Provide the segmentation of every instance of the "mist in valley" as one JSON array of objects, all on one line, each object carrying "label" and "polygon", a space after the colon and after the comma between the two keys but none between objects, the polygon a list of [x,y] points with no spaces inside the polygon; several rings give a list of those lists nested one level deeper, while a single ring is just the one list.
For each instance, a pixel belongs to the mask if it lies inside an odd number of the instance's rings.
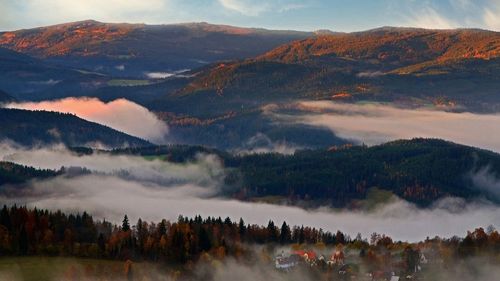
[{"label": "mist in valley", "polygon": [[[444,198],[424,209],[392,195],[385,203],[378,203],[367,209],[334,209],[328,206],[305,209],[297,206],[241,201],[227,196],[223,191],[228,188],[224,180],[229,171],[216,155],[200,154],[185,163],[170,162],[160,157],[144,157],[97,150],[89,154],[76,152],[61,145],[26,147],[3,141],[0,145],[0,161],[7,161],[43,169],[59,170],[64,167],[65,174],[44,180],[34,180],[21,184],[0,186],[0,205],[24,205],[28,207],[76,213],[88,212],[98,219],[120,224],[126,213],[133,223],[140,218],[145,221],[177,220],[178,216],[229,217],[233,222],[241,218],[248,224],[266,225],[270,219],[278,226],[285,220],[289,225],[308,226],[332,232],[339,230],[352,237],[359,234],[366,240],[374,233],[385,234],[396,240],[413,242],[422,241],[429,237],[464,237],[469,231],[479,227],[500,227],[500,207],[484,198],[468,201],[457,198]],[[301,114],[291,116],[268,111],[281,121],[329,128],[337,135],[355,142],[373,145],[400,138],[422,137],[437,137],[499,151],[500,137],[483,138],[479,133],[487,130],[494,132],[492,125],[500,118],[496,115],[484,115],[468,113],[455,113],[418,109],[405,109],[376,105],[347,105],[322,102],[300,103]],[[324,273],[299,268],[288,274],[274,269],[274,256],[281,251],[290,252],[290,248],[259,247],[254,246],[251,260],[227,258],[202,257],[188,269],[192,274],[186,280],[322,280]],[[498,267],[487,258],[478,257],[463,260],[455,266],[446,268],[437,267],[425,270],[429,280],[495,280],[500,273]],[[47,280],[74,280],[67,277],[68,272],[96,272],[88,275],[85,280],[122,280],[126,277],[122,262],[102,267],[88,265],[78,260],[64,261],[64,267],[49,263],[48,268],[58,269],[57,274]],[[258,134],[247,142],[247,147],[233,152],[241,154],[276,152],[290,155],[303,148],[283,143],[273,143],[266,135]],[[140,124],[123,123],[123,131],[158,140],[168,134],[167,125],[161,125],[148,113],[140,109],[145,126],[139,130]],[[177,270],[169,266],[160,266],[138,261],[132,266],[135,276],[149,280],[178,280]],[[500,181],[488,166],[466,175],[477,188],[499,199]],[[7,272],[0,272],[0,280],[23,281],[21,265],[17,265]],[[117,127],[103,115],[98,115],[94,121]],[[358,261],[359,250],[351,250],[352,260]],[[314,249],[327,255],[334,249]],[[116,112],[114,104],[110,112]]]},{"label": "mist in valley", "polygon": [[169,129],[166,123],[159,119],[154,113],[150,112],[147,108],[125,99],[118,99],[105,103],[96,98],[92,98],[82,97],[78,98],[74,97],[69,97],[63,99],[50,101],[32,102],[14,102],[3,105],[2,107],[29,110],[40,110],[74,114],[79,117],[88,121],[95,122],[110,127],[114,129],[158,144],[162,144],[166,143]]},{"label": "mist in valley", "polygon": [[285,115],[273,113],[284,122],[299,123],[317,126],[330,129],[338,136],[358,144],[375,145],[398,139],[409,139],[418,137],[427,138],[439,138],[463,144],[500,152],[500,134],[496,133],[500,122],[500,114],[480,114],[468,112],[451,112],[435,109],[421,108],[411,109],[379,104],[359,104],[337,103],[326,101],[308,101],[292,105],[300,111],[297,115]]},{"label": "mist in valley", "polygon": [[35,180],[20,186],[3,186],[0,200],[2,204],[19,204],[33,207],[74,212],[87,211],[99,218],[103,218],[119,223],[125,213],[133,220],[140,218],[149,221],[157,221],[164,218],[174,220],[180,215],[193,217],[199,214],[204,216],[229,217],[234,220],[241,218],[250,223],[265,224],[271,219],[279,225],[284,221],[292,225],[306,225],[331,231],[341,230],[353,236],[360,232],[365,238],[374,232],[386,234],[398,240],[409,241],[417,241],[437,235],[441,237],[462,236],[469,230],[479,227],[500,226],[500,208],[485,200],[466,202],[461,199],[449,198],[442,199],[426,209],[419,208],[412,204],[393,196],[391,200],[370,210],[347,210],[324,207],[306,210],[295,206],[277,205],[255,202],[244,202],[223,196],[226,169],[215,155],[199,155],[193,160],[186,163],[172,163],[158,159],[150,160],[137,156],[117,155],[101,152],[85,155],[79,155],[61,146],[38,148],[28,148],[14,147],[8,144],[2,144],[0,160],[47,169],[58,169],[62,166],[85,168],[92,172],[73,175],[63,175],[45,180]]}]

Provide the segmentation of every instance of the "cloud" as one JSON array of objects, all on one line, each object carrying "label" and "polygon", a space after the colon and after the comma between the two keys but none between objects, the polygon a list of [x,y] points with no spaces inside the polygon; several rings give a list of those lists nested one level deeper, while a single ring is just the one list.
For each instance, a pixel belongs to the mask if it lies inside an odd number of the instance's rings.
[{"label": "cloud", "polygon": [[[19,19],[37,24],[57,23],[87,19],[104,19],[117,22],[138,19],[139,14],[141,16],[157,17],[158,11],[168,11],[171,0],[129,0],[125,1],[119,0],[108,0],[104,1],[96,0],[77,0],[73,1],[59,0],[46,0],[42,1],[26,0],[18,0],[14,1],[8,0],[0,0],[0,5],[5,12],[10,15],[5,22],[1,21],[2,25],[8,27],[17,24],[12,20],[19,21]],[[46,11],[58,11],[49,13]]]},{"label": "cloud", "polygon": [[500,2],[497,8],[486,8],[484,11],[483,19],[486,27],[489,29],[494,30],[500,30]]},{"label": "cloud", "polygon": [[222,164],[218,158],[212,155],[200,155],[192,162],[184,164],[177,164],[164,161],[159,159],[147,160],[140,156],[122,155],[112,155],[108,153],[95,152],[89,155],[80,155],[68,150],[63,145],[58,145],[33,148],[21,147],[11,143],[0,143],[0,161],[7,161],[43,169],[59,170],[62,167],[78,167],[87,169],[102,174],[112,175],[127,179],[148,183],[165,184],[179,184],[189,182],[201,186],[215,186],[222,182],[224,171]]},{"label": "cloud", "polygon": [[359,73],[355,75],[360,78],[375,78],[386,75],[384,74],[386,73],[379,71],[367,71],[363,72],[359,72]]},{"label": "cloud", "polygon": [[425,7],[409,16],[405,25],[413,27],[435,29],[451,29],[461,26],[453,20],[441,14],[433,8],[429,7]]},{"label": "cloud", "polygon": [[15,108],[29,110],[40,110],[61,112],[74,114],[81,118],[104,125],[131,135],[140,137],[156,143],[165,143],[168,132],[168,126],[151,112],[145,108],[137,104],[124,99],[119,99],[105,103],[96,98],[84,98],[68,98],[52,101],[11,103],[4,106],[8,108]]},{"label": "cloud", "polygon": [[151,73],[147,73],[146,76],[151,79],[163,79],[175,76],[175,73],[167,72],[149,72]]},{"label": "cloud", "polygon": [[[0,204],[19,204],[54,210],[60,209],[66,211],[88,211],[100,218],[105,218],[118,223],[125,213],[133,220],[140,218],[157,221],[163,218],[174,220],[180,215],[193,216],[200,214],[204,216],[229,217],[236,220],[242,217],[247,223],[264,224],[270,219],[280,224],[283,220],[293,225],[307,225],[331,231],[342,230],[353,236],[359,232],[366,238],[373,232],[384,233],[396,239],[414,241],[421,240],[428,236],[438,235],[444,237],[459,235],[463,236],[467,230],[490,225],[500,226],[500,208],[485,204],[468,204],[448,199],[428,210],[423,210],[401,200],[395,201],[372,212],[336,211],[326,208],[311,210],[305,210],[297,207],[245,202],[215,197],[207,197],[207,191],[202,187],[192,184],[166,186],[127,180],[112,176],[90,175],[70,178],[59,177],[54,179],[32,183],[26,188],[7,191],[0,195]],[[454,211],[454,204],[460,204],[461,211]]]},{"label": "cloud", "polygon": [[270,5],[265,3],[251,1],[239,0],[218,0],[221,5],[225,8],[232,11],[235,11],[244,15],[251,16],[257,16],[263,12],[268,10],[270,7]]},{"label": "cloud", "polygon": [[[289,122],[297,122],[331,129],[339,137],[352,140],[357,143],[364,143],[368,145],[374,145],[397,139],[406,139],[418,137],[431,138],[440,138],[468,145],[492,150],[500,152],[500,133],[496,133],[500,122],[500,114],[476,114],[467,112],[457,113],[426,109],[405,109],[382,105],[371,104],[367,105],[343,104],[326,102],[302,102],[297,106],[304,111],[297,116],[281,116],[282,120]],[[485,137],[485,132],[488,132],[488,137]]]},{"label": "cloud", "polygon": [[490,167],[485,167],[474,173],[473,172],[470,176],[475,187],[487,192],[495,198],[495,199],[500,200],[500,181],[490,169]]},{"label": "cloud", "polygon": [[283,0],[264,1],[248,0],[217,0],[225,9],[237,12],[244,15],[254,17],[258,16],[263,13],[268,12],[276,12],[280,13],[287,12],[293,10],[301,9],[307,6],[306,4],[302,3]]},{"label": "cloud", "polygon": [[285,12],[296,10],[299,10],[308,7],[308,5],[303,3],[291,3],[287,4],[283,4],[279,9],[278,7],[278,12],[282,13]]},{"label": "cloud", "polygon": [[[402,1],[388,0],[380,1],[362,0],[358,1],[324,0],[214,0],[200,1],[164,0],[108,0],[104,1],[94,0],[46,0],[42,1],[28,0],[0,0],[0,30],[9,30],[89,19],[94,19],[107,22],[142,22],[155,24],[198,21],[218,22],[235,25],[256,26],[271,28],[300,29],[312,30],[323,29],[334,29],[338,31],[360,30],[390,25],[392,26],[413,25],[420,27],[438,28],[461,27],[477,27],[499,30],[496,14],[500,5],[498,0],[450,0]],[[291,11],[301,10],[299,16],[284,18],[285,14]],[[49,14],[45,11],[59,11]],[[351,18],[358,18],[354,23]]]},{"label": "cloud", "polygon": [[[405,8],[409,8],[406,16],[401,18],[402,22],[406,26],[435,29],[468,28],[479,28],[500,31],[500,21],[499,17],[500,9],[500,0],[479,0],[475,1],[469,0],[449,0],[447,1],[416,1],[410,4]],[[395,12],[399,13],[400,9]]]},{"label": "cloud", "polygon": [[147,77],[151,79],[163,79],[171,77],[192,77],[192,75],[188,74],[182,74],[191,70],[189,69],[182,69],[180,70],[169,72],[147,72],[145,73],[146,77]]},{"label": "cloud", "polygon": [[237,201],[228,198],[218,197],[223,186],[224,167],[214,156],[201,156],[187,164],[170,163],[158,160],[149,161],[140,157],[97,153],[80,156],[61,147],[53,147],[34,149],[25,149],[2,143],[0,147],[0,159],[43,168],[57,168],[61,165],[83,167],[93,170],[93,174],[62,176],[51,179],[31,182],[24,186],[0,186],[0,204],[19,204],[54,210],[60,209],[66,211],[89,211],[97,217],[119,222],[125,213],[134,221],[139,218],[156,221],[164,218],[175,220],[179,215],[192,216],[196,215],[229,217],[235,221],[241,217],[248,223],[265,224],[271,219],[280,225],[283,220],[293,225],[308,225],[331,231],[342,230],[353,236],[360,231],[367,238],[372,232],[385,233],[397,239],[415,241],[436,235],[447,237],[455,235],[464,235],[466,231],[481,226],[485,227],[489,225],[500,226],[500,209],[486,202],[466,203],[459,199],[448,198],[437,203],[429,209],[420,209],[412,204],[396,199],[369,212],[365,211],[334,210],[326,207],[310,210],[306,210],[296,207]]},{"label": "cloud", "polygon": [[450,3],[454,8],[462,10],[466,10],[474,7],[474,2],[470,0],[449,0]]},{"label": "cloud", "polygon": [[241,148],[234,150],[235,153],[244,155],[245,154],[271,153],[292,154],[296,151],[304,148],[293,144],[289,144],[285,142],[275,142],[271,140],[268,136],[262,133],[258,133],[246,141]]}]

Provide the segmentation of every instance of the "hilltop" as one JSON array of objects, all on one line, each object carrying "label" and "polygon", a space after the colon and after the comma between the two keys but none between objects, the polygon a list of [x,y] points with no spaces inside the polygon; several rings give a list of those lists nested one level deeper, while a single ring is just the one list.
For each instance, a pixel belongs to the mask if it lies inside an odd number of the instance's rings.
[{"label": "hilltop", "polygon": [[[338,99],[390,101],[420,99],[424,103],[435,103],[440,98],[444,97],[462,105],[480,106],[492,101],[499,102],[496,98],[496,82],[499,77],[497,69],[500,64],[500,33],[481,30],[435,30],[396,28],[383,28],[364,32],[318,36],[286,44],[253,59],[221,64],[201,72],[179,95],[186,96],[207,93],[223,96],[225,100],[231,100],[237,92],[238,100],[245,99],[255,100],[255,93],[267,100],[277,100],[289,98],[316,99]],[[479,90],[482,98],[478,100],[471,92]]]},{"label": "hilltop", "polygon": [[138,75],[150,71],[165,71],[198,67],[209,62],[238,59],[256,56],[282,44],[311,36],[314,33],[291,31],[282,31],[237,27],[204,23],[195,23],[160,25],[132,24],[122,23],[104,23],[90,20],[44,27],[0,33],[0,46],[39,58],[49,59],[55,62],[69,66],[87,68],[91,70],[97,70],[118,74],[133,74]]},{"label": "hilltop", "polygon": [[102,145],[109,147],[146,146],[151,145],[149,142],[123,133],[102,125],[84,120],[74,115],[43,111],[34,111],[0,108],[0,140],[6,140],[13,141],[19,144],[28,146],[44,144],[57,144],[61,143],[70,146]]}]

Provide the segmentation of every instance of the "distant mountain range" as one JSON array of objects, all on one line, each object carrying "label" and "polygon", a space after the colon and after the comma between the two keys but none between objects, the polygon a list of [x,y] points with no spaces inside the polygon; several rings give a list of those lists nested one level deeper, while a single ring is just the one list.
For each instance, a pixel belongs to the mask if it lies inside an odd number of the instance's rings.
[{"label": "distant mountain range", "polygon": [[358,101],[373,101],[396,102],[413,106],[432,104],[440,106],[454,105],[466,107],[470,110],[496,110],[500,102],[497,91],[500,74],[500,33],[480,30],[433,30],[398,28],[382,28],[364,32],[319,36],[286,44],[255,58],[229,63],[222,63],[198,73],[194,79],[181,91],[167,97],[171,101],[154,104],[168,106],[177,98],[186,104],[189,100],[208,100],[208,96],[212,97],[214,105],[224,103],[229,104],[235,100],[248,105],[259,103],[276,102],[292,99],[332,100],[353,102]]},{"label": "distant mountain range", "polygon": [[[398,28],[383,28],[357,33],[318,36],[286,44],[257,57],[238,61],[218,63],[192,72],[193,76],[184,87],[171,90],[159,98],[144,104],[155,111],[170,113],[165,115],[174,128],[179,117],[193,121],[191,127],[185,124],[178,130],[185,131],[188,126],[198,131],[208,130],[207,135],[223,136],[218,143],[228,140],[229,133],[215,133],[218,128],[233,128],[237,119],[245,128],[255,128],[263,124],[274,124],[265,111],[269,104],[283,112],[290,113],[293,109],[288,105],[299,100],[322,100],[346,103],[369,102],[381,102],[409,108],[430,107],[440,110],[484,112],[499,112],[500,100],[498,94],[500,74],[500,33],[480,30],[433,30]],[[203,120],[218,120],[200,127],[203,122],[194,122],[197,118]],[[274,137],[272,141],[284,141],[286,137]],[[223,118],[229,112],[233,113],[231,118]],[[167,80],[164,85],[172,85]]]},{"label": "distant mountain range", "polygon": [[111,24],[89,20],[31,29],[0,33],[0,46],[24,53],[34,57],[41,58],[64,65],[119,75],[143,75],[147,72],[163,72],[195,68],[214,61],[241,59],[258,55],[282,44],[312,36],[315,33],[291,31],[279,31],[197,23],[162,25],[128,24]]},{"label": "distant mountain range", "polygon": [[68,146],[101,146],[115,148],[133,146],[147,146],[151,145],[149,142],[123,133],[102,125],[84,120],[70,114],[64,114],[52,112],[19,110],[15,109],[4,109],[0,108],[0,141],[8,140],[13,141],[19,144],[28,146],[46,144],[64,144]]},{"label": "distant mountain range", "polygon": [[269,106],[275,108],[274,113],[294,114],[294,109],[288,105],[305,100],[325,100],[345,103],[380,102],[406,107],[431,107],[442,110],[483,112],[498,112],[500,108],[499,88],[500,72],[500,33],[476,29],[434,30],[387,27],[355,33],[277,31],[243,28],[202,23],[168,25],[110,24],[93,21],[85,21],[32,29],[0,33],[0,88],[18,100],[38,100],[62,98],[69,96],[93,96],[106,101],[123,97],[138,103],[153,111],[170,125],[170,137],[178,143],[199,144],[232,149],[250,146],[255,143],[283,144],[299,147],[319,147],[346,143],[327,130],[299,125],[287,125],[276,121],[266,112]]}]

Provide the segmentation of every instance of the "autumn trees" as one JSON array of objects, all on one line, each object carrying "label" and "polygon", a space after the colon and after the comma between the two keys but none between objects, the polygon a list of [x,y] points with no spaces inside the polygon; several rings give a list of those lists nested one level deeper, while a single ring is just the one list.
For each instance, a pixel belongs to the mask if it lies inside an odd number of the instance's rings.
[{"label": "autumn trees", "polygon": [[247,224],[241,219],[235,223],[230,218],[210,217],[204,219],[200,216],[189,218],[180,216],[176,222],[163,220],[158,223],[144,221],[139,219],[135,225],[130,224],[129,217],[125,215],[120,226],[114,225],[106,221],[96,221],[86,212],[76,215],[14,206],[10,207],[4,206],[0,211],[0,255],[59,255],[83,257],[161,261],[183,264],[199,258],[203,252],[218,257],[229,255],[237,257],[246,251],[246,245],[255,244],[278,244],[285,245],[293,243],[301,244],[305,243],[314,244],[321,241],[328,244],[343,243],[350,241],[342,232],[334,234],[310,227],[291,227],[284,221],[279,229],[272,220],[265,226]]},{"label": "autumn trees", "polygon": [[272,220],[265,226],[244,223],[243,218],[236,222],[229,219],[210,217],[204,219],[200,216],[189,218],[181,216],[174,222],[163,220],[157,223],[144,221],[140,219],[133,226],[126,215],[119,227],[107,221],[95,221],[89,213],[71,214],[14,206],[10,207],[4,206],[0,211],[0,256],[26,255],[68,256],[141,261],[166,262],[170,264],[185,264],[196,261],[205,255],[220,259],[230,256],[238,259],[251,253],[252,245],[257,244],[271,246],[276,245],[299,247],[306,245],[322,248],[343,245],[352,250],[359,251],[359,256],[369,268],[379,268],[391,260],[390,252],[400,252],[404,269],[410,271],[416,267],[421,249],[432,249],[446,264],[456,259],[479,255],[497,255],[500,250],[500,235],[492,226],[487,229],[479,228],[468,233],[464,239],[453,237],[449,239],[435,238],[412,244],[393,241],[390,237],[373,233],[370,244],[359,235],[354,240],[340,230],[334,233],[306,226],[290,226],[284,221],[279,228]]}]

